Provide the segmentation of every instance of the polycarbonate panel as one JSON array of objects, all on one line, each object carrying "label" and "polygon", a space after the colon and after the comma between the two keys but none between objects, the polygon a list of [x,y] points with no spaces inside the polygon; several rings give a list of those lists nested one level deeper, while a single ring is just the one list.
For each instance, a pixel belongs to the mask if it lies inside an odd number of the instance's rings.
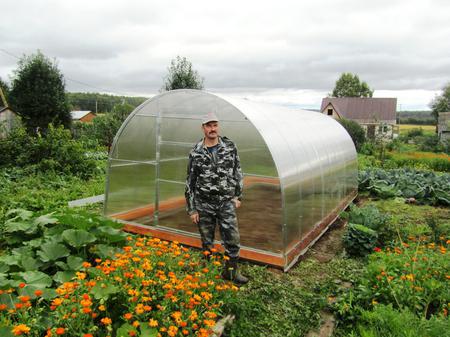
[{"label": "polycarbonate panel", "polygon": [[111,215],[131,211],[137,208],[144,207],[153,207],[155,199],[155,166],[147,164],[133,163],[125,163],[121,161],[111,160],[110,165],[108,179],[109,183],[105,210],[107,215]]},{"label": "polycarbonate panel", "polygon": [[186,181],[187,171],[188,160],[187,155],[185,158],[171,159],[165,159],[160,161],[160,179],[180,182],[184,183]]},{"label": "polycarbonate panel", "polygon": [[158,221],[158,225],[161,226],[178,230],[182,230],[187,232],[198,233],[197,226],[191,223],[190,218],[185,209],[185,203],[184,192],[185,188],[184,183],[182,184],[164,181],[159,181],[159,200]]},{"label": "polycarbonate panel", "polygon": [[241,122],[220,122],[220,126],[221,134],[232,140],[236,145],[238,149],[238,153],[240,158],[242,171],[246,174],[251,175],[259,175],[271,177],[277,177],[277,171],[271,154],[266,144],[259,133],[251,123],[247,121]]},{"label": "polycarbonate panel", "polygon": [[[111,153],[111,158],[118,159],[136,161],[154,161],[156,152],[156,118],[152,117],[135,116],[131,119],[127,120],[123,127],[121,129],[119,136]],[[145,146],[136,146],[139,144],[145,144]]]},{"label": "polycarbonate panel", "polygon": [[245,182],[246,182],[241,206],[237,211],[238,221],[241,240],[241,245],[247,247],[275,253],[282,253],[284,250],[284,245],[281,225],[283,221],[283,215],[281,195],[281,191],[278,179],[266,179],[259,176],[245,176]]}]

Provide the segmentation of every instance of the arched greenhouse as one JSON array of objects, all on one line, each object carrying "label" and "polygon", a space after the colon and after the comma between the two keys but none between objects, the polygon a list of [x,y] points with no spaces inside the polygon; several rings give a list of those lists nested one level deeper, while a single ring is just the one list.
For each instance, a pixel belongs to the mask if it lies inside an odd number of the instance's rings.
[{"label": "arched greenhouse", "polygon": [[105,198],[105,215],[127,222],[126,229],[138,233],[146,233],[168,240],[175,240],[191,246],[201,247],[197,226],[192,224],[185,210],[184,194],[188,155],[193,146],[202,138],[201,118],[209,112],[214,112],[220,120],[221,134],[236,142],[244,175],[244,190],[241,207],[237,211],[242,244],[241,257],[280,267],[287,271],[310,245],[314,243],[357,194],[357,160],[354,144],[345,129],[332,118],[315,112],[291,109],[195,90],[174,90],[153,97],[134,110],[124,123],[117,134],[109,156],[108,174]]}]

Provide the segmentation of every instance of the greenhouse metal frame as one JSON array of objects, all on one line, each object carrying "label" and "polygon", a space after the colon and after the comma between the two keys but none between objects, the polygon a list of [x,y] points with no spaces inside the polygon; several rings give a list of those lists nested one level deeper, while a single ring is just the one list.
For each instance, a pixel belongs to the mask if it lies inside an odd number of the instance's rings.
[{"label": "greenhouse metal frame", "polygon": [[187,245],[201,247],[197,226],[192,224],[185,210],[184,193],[188,155],[193,146],[202,139],[201,118],[209,112],[214,112],[220,120],[220,134],[233,140],[237,146],[244,175],[244,191],[241,208],[237,210],[241,239],[241,258],[277,266],[287,271],[298,259],[326,230],[339,214],[355,198],[357,191],[357,159],[354,144],[345,129],[336,120],[317,112],[297,110],[196,90],[183,89],[166,92],[149,99],[133,111],[118,131],[109,155],[104,210],[105,215],[126,222],[125,229],[132,232],[152,235],[165,240],[178,241]]}]

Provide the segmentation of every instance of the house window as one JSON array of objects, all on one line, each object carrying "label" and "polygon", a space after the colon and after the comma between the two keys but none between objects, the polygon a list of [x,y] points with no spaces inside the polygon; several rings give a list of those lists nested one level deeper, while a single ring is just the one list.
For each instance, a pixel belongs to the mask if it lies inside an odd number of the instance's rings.
[{"label": "house window", "polygon": [[328,109],[327,112],[328,116],[332,116],[333,113],[333,109]]}]

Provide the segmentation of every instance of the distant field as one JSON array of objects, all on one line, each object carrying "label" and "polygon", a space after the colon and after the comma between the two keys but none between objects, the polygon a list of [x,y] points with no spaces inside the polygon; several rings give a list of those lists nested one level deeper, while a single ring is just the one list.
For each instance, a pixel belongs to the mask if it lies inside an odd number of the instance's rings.
[{"label": "distant field", "polygon": [[422,129],[424,132],[429,133],[434,133],[436,128],[436,126],[434,125],[418,125],[406,124],[403,124],[399,125],[400,132],[401,134],[405,133],[409,130],[414,129]]}]

